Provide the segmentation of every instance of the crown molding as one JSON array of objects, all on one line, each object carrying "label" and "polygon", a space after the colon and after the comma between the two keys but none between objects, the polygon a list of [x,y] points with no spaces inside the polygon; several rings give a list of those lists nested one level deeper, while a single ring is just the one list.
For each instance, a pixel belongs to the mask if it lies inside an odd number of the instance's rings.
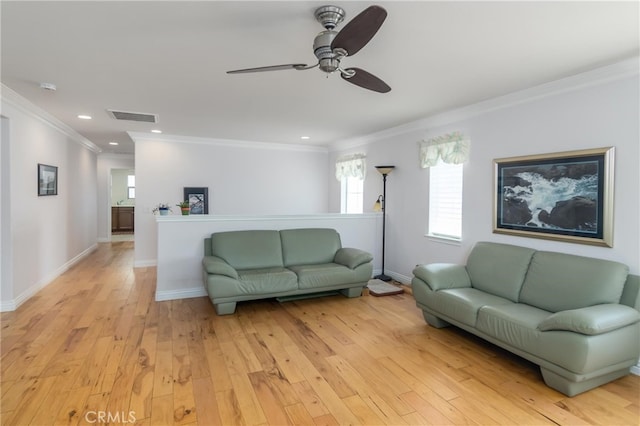
[{"label": "crown molding", "polygon": [[98,146],[55,117],[34,104],[4,84],[1,84],[1,91],[0,98],[8,104],[20,110],[35,119],[40,121],[67,136],[77,143],[97,154],[103,151]]},{"label": "crown molding", "polygon": [[135,158],[134,154],[130,153],[120,153],[106,152],[102,152],[99,156],[99,158],[105,159],[124,160],[134,160]]},{"label": "crown molding", "polygon": [[328,147],[330,151],[339,151],[363,146],[384,139],[395,137],[409,133],[446,125],[469,119],[476,116],[557,95],[640,75],[640,57],[634,57],[613,64],[567,77],[463,107],[451,110],[391,128],[382,131],[331,143]]},{"label": "crown molding", "polygon": [[312,146],[296,144],[271,143],[261,142],[211,138],[193,137],[177,135],[172,135],[156,134],[144,132],[126,132],[134,143],[146,141],[147,142],[156,142],[160,141],[174,143],[199,144],[211,146],[220,146],[238,148],[257,149],[310,152],[323,153],[327,153],[329,149],[325,146]]}]

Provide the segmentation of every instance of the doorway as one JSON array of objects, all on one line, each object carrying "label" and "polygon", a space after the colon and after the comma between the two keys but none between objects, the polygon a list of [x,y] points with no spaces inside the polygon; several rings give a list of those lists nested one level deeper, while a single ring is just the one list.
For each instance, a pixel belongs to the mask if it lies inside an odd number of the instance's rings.
[{"label": "doorway", "polygon": [[135,230],[135,170],[131,169],[111,169],[111,241],[133,241]]}]

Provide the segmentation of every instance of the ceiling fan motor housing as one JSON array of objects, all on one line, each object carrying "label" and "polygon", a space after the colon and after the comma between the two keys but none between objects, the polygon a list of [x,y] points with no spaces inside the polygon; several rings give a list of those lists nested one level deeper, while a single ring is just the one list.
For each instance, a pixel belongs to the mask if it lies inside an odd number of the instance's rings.
[{"label": "ceiling fan motor housing", "polygon": [[319,59],[319,68],[323,71],[329,73],[336,71],[340,64],[340,58],[332,51],[331,44],[338,32],[331,30],[327,30],[318,34],[314,40],[313,48],[315,56]]}]

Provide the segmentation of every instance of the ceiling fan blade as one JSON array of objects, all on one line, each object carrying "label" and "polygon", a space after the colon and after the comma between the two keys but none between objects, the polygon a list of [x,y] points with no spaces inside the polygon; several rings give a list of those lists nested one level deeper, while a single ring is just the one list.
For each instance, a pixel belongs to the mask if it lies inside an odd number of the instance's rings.
[{"label": "ceiling fan blade", "polygon": [[249,73],[270,71],[289,70],[289,69],[302,70],[309,69],[313,67],[307,67],[307,64],[282,64],[284,65],[279,65],[259,67],[253,68],[242,69],[227,71],[227,74],[232,74]]},{"label": "ceiling fan blade", "polygon": [[[381,93],[387,93],[392,89],[386,83],[377,77],[359,68],[347,68],[341,75],[343,79],[351,83],[366,89]],[[349,77],[349,76],[353,70],[354,74]]]},{"label": "ceiling fan blade", "polygon": [[387,14],[386,10],[379,6],[375,5],[367,8],[349,22],[337,35],[331,43],[332,50],[338,48],[345,49],[349,56],[353,56],[371,40],[383,23],[386,18]]}]

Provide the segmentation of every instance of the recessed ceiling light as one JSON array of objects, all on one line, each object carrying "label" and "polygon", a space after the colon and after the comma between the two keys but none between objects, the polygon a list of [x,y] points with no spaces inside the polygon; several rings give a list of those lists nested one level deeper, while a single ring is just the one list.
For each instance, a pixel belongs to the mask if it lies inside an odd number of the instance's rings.
[{"label": "recessed ceiling light", "polygon": [[116,146],[120,144],[117,142],[111,141],[113,142],[109,142],[109,145],[113,145]]},{"label": "recessed ceiling light", "polygon": [[311,138],[308,136],[301,136],[300,139],[305,140],[307,140]]},{"label": "recessed ceiling light", "polygon": [[163,132],[162,131],[157,129],[150,130],[152,131],[150,132],[155,133],[159,134]]},{"label": "recessed ceiling light", "polygon": [[56,85],[52,83],[51,83],[44,82],[40,83],[40,88],[50,91],[56,91],[57,89]]},{"label": "recessed ceiling light", "polygon": [[76,116],[80,119],[88,120],[92,119],[92,117],[88,115],[84,115],[83,114]]}]

